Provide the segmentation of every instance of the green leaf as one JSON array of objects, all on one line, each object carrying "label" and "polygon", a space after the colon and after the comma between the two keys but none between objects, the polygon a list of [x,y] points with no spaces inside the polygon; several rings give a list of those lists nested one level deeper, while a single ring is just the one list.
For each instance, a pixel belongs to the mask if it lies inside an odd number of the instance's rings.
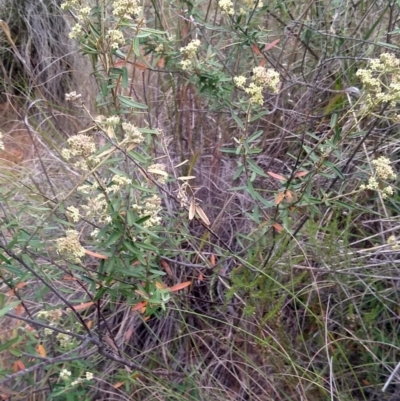
[{"label": "green leaf", "polygon": [[15,301],[10,303],[1,309],[0,310],[0,318],[4,316],[11,310],[21,303],[21,301]]},{"label": "green leaf", "polygon": [[377,45],[380,46],[385,47],[390,49],[394,49],[398,50],[399,48],[400,47],[392,44],[391,44],[383,42],[377,42]]},{"label": "green leaf", "polygon": [[82,49],[83,47],[83,52],[89,54],[98,54],[98,50],[95,48],[93,48],[83,43],[81,43]]},{"label": "green leaf", "polygon": [[105,287],[100,287],[100,288],[97,292],[93,299],[93,302],[95,302],[102,298],[103,295],[107,292],[107,288]]},{"label": "green leaf", "polygon": [[112,167],[111,167],[108,169],[116,175],[122,176],[128,178],[128,174],[127,176],[126,172],[120,170]]},{"label": "green leaf", "polygon": [[270,113],[268,110],[264,110],[251,117],[250,122],[253,122]]},{"label": "green leaf", "polygon": [[123,106],[128,107],[140,109],[147,109],[147,105],[135,102],[131,97],[124,96],[120,95],[117,96],[117,97]]},{"label": "green leaf", "polygon": [[250,170],[254,172],[254,173],[264,177],[269,177],[268,175],[264,173],[264,171],[251,159],[249,158],[246,160],[249,166]]},{"label": "green leaf", "polygon": [[123,244],[127,251],[131,252],[134,255],[136,255],[138,251],[138,249],[134,246],[132,242],[128,241],[124,241]]},{"label": "green leaf", "polygon": [[331,127],[335,127],[337,122],[338,115],[335,113],[333,113],[331,119],[330,125]]},{"label": "green leaf", "polygon": [[236,154],[234,153],[236,153],[236,149],[234,148],[220,148],[219,150],[224,153]]},{"label": "green leaf", "polygon": [[340,170],[331,162],[327,160],[324,160],[322,164],[327,167],[333,170],[340,179],[344,180],[345,177],[344,176]]},{"label": "green leaf", "polygon": [[140,57],[140,41],[138,37],[136,36],[134,39],[133,44],[133,48],[134,54],[138,57]]},{"label": "green leaf", "polygon": [[239,127],[240,129],[244,130],[245,128],[242,121],[241,120],[232,109],[231,114],[232,118],[233,118]]},{"label": "green leaf", "polygon": [[234,174],[233,176],[233,180],[234,180],[241,176],[244,171],[244,167],[242,164]]},{"label": "green leaf", "polygon": [[0,352],[5,351],[3,350],[8,349],[9,352],[12,350],[8,348],[12,347],[11,346],[20,340],[20,337],[16,337],[8,341],[3,344],[0,344]]},{"label": "green leaf", "polygon": [[120,238],[121,238],[122,234],[121,232],[115,232],[111,234],[108,239],[104,244],[103,246],[105,247],[109,247],[109,246],[114,244],[117,243]]},{"label": "green leaf", "polygon": [[142,164],[145,163],[143,164],[147,163],[147,159],[143,156],[132,150],[128,152],[131,157],[136,161]]},{"label": "green leaf", "polygon": [[249,143],[253,142],[261,136],[264,132],[261,130],[259,131],[258,131],[251,136],[251,137],[247,139],[248,144]]},{"label": "green leaf", "polygon": [[21,351],[17,349],[12,348],[8,348],[8,352],[15,356],[16,357],[21,357],[24,353]]},{"label": "green leaf", "polygon": [[152,245],[142,242],[137,242],[137,247],[145,250],[158,253],[158,248]]},{"label": "green leaf", "polygon": [[122,70],[122,85],[124,88],[128,88],[129,84],[129,80],[128,71],[126,67],[123,67]]},{"label": "green leaf", "polygon": [[[160,239],[160,237],[158,236],[152,231],[141,225],[140,224],[141,221],[144,221],[141,219],[134,223],[133,222],[133,226],[137,227],[139,230],[144,232],[150,236],[156,239]],[[146,215],[146,219],[147,221],[147,217]]]},{"label": "green leaf", "polygon": [[341,207],[346,208],[350,210],[356,210],[354,209],[356,208],[351,205],[347,203],[341,201],[335,200],[334,202],[330,202]]},{"label": "green leaf", "polygon": [[7,259],[4,255],[0,253],[0,261],[2,261],[6,263],[7,264],[11,263],[10,262],[10,259]]},{"label": "green leaf", "polygon": [[141,30],[141,32],[146,32],[156,35],[166,35],[167,33],[167,32],[154,29],[146,27],[142,27]]}]

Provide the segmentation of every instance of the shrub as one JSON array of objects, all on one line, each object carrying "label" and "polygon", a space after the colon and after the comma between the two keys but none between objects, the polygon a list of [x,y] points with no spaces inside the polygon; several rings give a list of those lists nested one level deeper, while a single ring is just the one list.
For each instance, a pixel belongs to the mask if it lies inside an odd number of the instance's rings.
[{"label": "shrub", "polygon": [[[65,400],[116,399],[260,400],[319,399],[361,400],[390,399],[396,391],[398,349],[397,238],[396,153],[397,146],[398,58],[390,51],[392,5],[385,8],[354,6],[350,18],[340,5],[305,4],[255,1],[166,4],[129,0],[87,2],[68,0],[60,6],[66,14],[62,26],[71,26],[70,36],[92,68],[81,72],[95,77],[97,95],[90,98],[91,88],[71,87],[51,111],[63,105],[65,117],[78,123],[60,137],[54,125],[47,138],[41,123],[50,109],[38,109],[35,119],[27,113],[24,120],[37,152],[31,173],[23,177],[7,173],[1,188],[2,224],[0,275],[3,282],[0,310],[7,331],[2,335],[1,396],[14,391],[26,398],[39,393],[43,399]],[[32,76],[7,34],[10,24],[2,22],[6,42],[30,80]],[[31,106],[39,101],[36,91],[20,91]],[[374,46],[386,22],[387,43]],[[370,27],[373,11],[380,16]],[[58,91],[65,87],[54,81]]]}]

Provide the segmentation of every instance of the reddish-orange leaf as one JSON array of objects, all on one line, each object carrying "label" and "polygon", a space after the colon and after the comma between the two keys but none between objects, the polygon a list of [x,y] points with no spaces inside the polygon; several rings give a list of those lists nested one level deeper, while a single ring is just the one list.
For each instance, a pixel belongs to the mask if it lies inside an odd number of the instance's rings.
[{"label": "reddish-orange leaf", "polygon": [[191,281],[187,281],[187,282],[180,283],[173,286],[169,288],[171,292],[175,292],[183,289],[191,285]]},{"label": "reddish-orange leaf", "polygon": [[45,357],[46,357],[47,354],[45,349],[43,345],[42,344],[38,344],[36,348],[36,351],[40,356]]},{"label": "reddish-orange leaf", "polygon": [[119,382],[113,385],[113,388],[117,389],[118,388],[119,388],[125,384],[125,382],[121,381],[123,382]]},{"label": "reddish-orange leaf", "polygon": [[124,60],[122,60],[120,61],[114,62],[114,67],[119,68],[129,65],[131,65],[138,68],[143,70],[147,69],[147,66],[141,63],[132,62]]},{"label": "reddish-orange leaf", "polygon": [[164,284],[160,282],[156,281],[155,284],[156,288],[159,289],[164,289],[168,287]]},{"label": "reddish-orange leaf", "polygon": [[72,276],[66,275],[64,277],[63,275],[63,280],[66,281],[75,281],[78,279]]},{"label": "reddish-orange leaf", "polygon": [[25,282],[20,282],[22,283],[18,283],[15,287],[16,289],[20,289],[26,286],[28,284]]},{"label": "reddish-orange leaf", "polygon": [[114,67],[117,68],[123,67],[126,66],[127,62],[126,60],[118,60],[120,61],[115,61],[114,63]]},{"label": "reddish-orange leaf", "polygon": [[86,324],[89,329],[91,329],[93,325],[93,321],[91,320],[89,320]]},{"label": "reddish-orange leaf", "polygon": [[214,266],[216,265],[216,259],[215,254],[211,254],[210,258],[210,262],[211,266],[215,267]]},{"label": "reddish-orange leaf", "polygon": [[165,271],[168,276],[168,277],[172,279],[173,278],[173,274],[171,269],[169,265],[165,260],[161,259],[161,261],[160,262],[162,267]]},{"label": "reddish-orange leaf", "polygon": [[25,310],[23,304],[19,304],[15,309],[16,315],[21,316],[22,316],[22,315]]},{"label": "reddish-orange leaf", "polygon": [[128,342],[130,339],[133,333],[133,328],[129,328],[126,332],[124,337],[126,342]]},{"label": "reddish-orange leaf", "polygon": [[141,311],[139,312],[143,313],[143,308],[145,312],[145,310],[147,303],[147,301],[142,301],[137,304],[132,306],[132,311]]},{"label": "reddish-orange leaf", "polygon": [[279,233],[283,231],[283,227],[282,225],[278,223],[274,223],[273,226],[278,233],[279,231]]},{"label": "reddish-orange leaf", "polygon": [[16,360],[13,365],[13,371],[16,373],[17,372],[25,369],[25,367],[22,361],[20,360]]},{"label": "reddish-orange leaf", "polygon": [[260,61],[259,66],[261,67],[265,67],[266,63],[266,59],[264,58]]},{"label": "reddish-orange leaf", "polygon": [[89,250],[85,249],[85,253],[88,255],[96,258],[101,259],[107,260],[108,258],[109,257],[95,252],[93,252]]},{"label": "reddish-orange leaf", "polygon": [[266,173],[272,177],[281,181],[286,181],[287,179],[283,176],[279,174],[274,173],[274,172],[269,171]]},{"label": "reddish-orange leaf", "polygon": [[165,59],[166,58],[162,57],[158,60],[157,65],[159,68],[163,68],[165,65]]},{"label": "reddish-orange leaf", "polygon": [[205,281],[204,280],[204,276],[202,272],[200,272],[198,276],[198,280],[201,282]]},{"label": "reddish-orange leaf", "polygon": [[132,263],[132,266],[136,266],[141,264],[140,263],[139,261],[134,261],[136,262]]},{"label": "reddish-orange leaf", "polygon": [[285,193],[283,192],[278,192],[278,193],[275,198],[275,204],[278,205],[280,204],[285,197]]},{"label": "reddish-orange leaf", "polygon": [[[149,320],[150,318],[150,316],[146,316],[144,319],[145,322]],[[143,311],[142,313],[144,313]]]},{"label": "reddish-orange leaf", "polygon": [[291,202],[293,199],[293,195],[291,191],[287,190],[285,193],[286,198],[288,202]]},{"label": "reddish-orange leaf", "polygon": [[91,301],[77,305],[74,305],[74,309],[77,311],[83,310],[86,309],[91,306],[95,304],[94,303],[93,301]]},{"label": "reddish-orange leaf", "polygon": [[277,39],[275,40],[269,44],[265,46],[263,50],[266,51],[270,50],[271,49],[277,45],[280,41],[280,39]]},{"label": "reddish-orange leaf", "polygon": [[7,294],[9,297],[13,297],[15,294],[15,293],[14,289],[12,289],[8,291]]},{"label": "reddish-orange leaf", "polygon": [[115,351],[118,352],[118,349],[115,343],[111,337],[107,335],[106,335],[102,337],[105,343],[109,346]]},{"label": "reddish-orange leaf", "polygon": [[296,172],[294,175],[295,178],[302,177],[308,174],[308,172],[306,171],[298,171],[300,172]]},{"label": "reddish-orange leaf", "polygon": [[256,55],[260,55],[262,54],[259,48],[256,44],[252,44],[252,48],[254,52]]}]

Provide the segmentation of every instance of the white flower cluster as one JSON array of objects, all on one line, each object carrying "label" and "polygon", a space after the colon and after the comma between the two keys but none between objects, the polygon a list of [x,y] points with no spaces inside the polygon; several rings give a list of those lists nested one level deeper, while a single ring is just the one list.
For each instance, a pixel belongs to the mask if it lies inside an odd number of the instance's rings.
[{"label": "white flower cluster", "polygon": [[[73,387],[78,385],[86,380],[91,380],[94,378],[94,374],[91,372],[86,372],[84,378],[78,378],[75,380],[71,382],[71,386]],[[71,377],[72,373],[66,369],[62,369],[60,373],[60,377],[62,380],[69,381]]]},{"label": "white flower cluster", "polygon": [[367,184],[362,184],[360,187],[361,190],[365,190],[365,189],[377,191],[381,193],[384,199],[394,194],[392,186],[384,184],[384,181],[389,180],[393,180],[397,177],[395,173],[390,165],[390,159],[386,157],[382,156],[371,162],[374,167],[374,173],[369,179]]},{"label": "white flower cluster", "polygon": [[[382,102],[388,102],[393,108],[400,99],[400,79],[397,72],[400,67],[400,60],[390,53],[382,53],[379,59],[373,59],[369,61],[368,69],[359,69],[356,74],[364,85],[367,94],[365,99],[367,106],[374,106]],[[390,79],[390,84],[386,83],[388,78]]]},{"label": "white flower cluster", "polygon": [[245,89],[246,77],[242,76],[237,76],[233,78],[234,83],[236,86],[237,87],[241,89]]},{"label": "white flower cluster", "polygon": [[257,85],[270,89],[273,93],[277,93],[279,89],[280,78],[279,74],[276,70],[272,69],[267,69],[261,66],[253,68],[253,82]]},{"label": "white flower cluster", "polygon": [[125,44],[125,40],[124,36],[122,32],[118,30],[112,29],[107,32],[107,39],[109,40],[110,46],[113,49],[117,49],[124,45]]},{"label": "white flower cluster", "polygon": [[77,18],[79,21],[83,21],[88,18],[89,15],[91,11],[91,8],[89,7],[83,7],[81,8],[80,8],[78,13]]},{"label": "white flower cluster", "polygon": [[245,87],[245,92],[250,95],[252,103],[262,105],[264,100],[262,92],[263,90],[262,86],[258,86],[253,82],[252,81],[246,89]]},{"label": "white flower cluster", "polygon": [[106,125],[114,127],[118,125],[120,122],[120,117],[115,115],[111,116],[110,115],[107,119],[106,117]]},{"label": "white flower cluster", "polygon": [[68,208],[67,206],[67,214],[70,219],[74,222],[78,222],[80,219],[80,214],[79,209],[73,206],[69,206]]},{"label": "white flower cluster", "polygon": [[246,78],[242,75],[234,77],[233,81],[236,87],[243,89],[246,93],[250,95],[252,103],[262,105],[264,100],[262,90],[267,89],[273,93],[277,93],[279,91],[280,77],[278,72],[273,69],[267,69],[261,65],[257,67],[253,68],[253,73],[252,82],[245,88]]},{"label": "white flower cluster", "polygon": [[229,15],[231,16],[235,14],[235,11],[233,6],[233,2],[230,0],[219,0],[218,4],[221,10],[222,14]]},{"label": "white flower cluster", "polygon": [[123,124],[122,122],[122,127],[125,132],[125,136],[124,141],[125,143],[137,145],[143,142],[144,141],[144,137],[143,135],[138,128],[134,125],[133,124],[124,122]]},{"label": "white flower cluster", "polygon": [[74,163],[75,166],[84,170],[88,170],[88,162],[97,164],[99,162],[98,158],[93,155],[96,150],[96,145],[94,139],[84,134],[78,134],[71,137],[67,140],[69,147],[68,149],[63,149],[61,154],[67,161],[73,157],[78,157],[82,158]]},{"label": "white flower cluster", "polygon": [[135,15],[136,16],[142,13],[142,7],[140,7],[139,2],[136,0],[115,0],[113,6],[114,7],[113,11],[113,15],[118,18],[125,19],[133,19]]},{"label": "white flower cluster", "polygon": [[99,191],[99,184],[95,181],[92,185],[86,184],[79,186],[77,190],[82,193],[86,195],[87,200],[87,204],[81,206],[82,210],[87,218],[91,218],[97,222],[102,223],[111,223],[111,217],[108,212],[108,203],[106,198],[104,194]]},{"label": "white flower cluster", "polygon": [[62,311],[59,309],[54,309],[56,310],[51,310],[39,311],[36,316],[37,318],[42,319],[40,318],[48,320],[51,322],[55,322],[59,321],[62,315]]},{"label": "white flower cluster", "polygon": [[66,230],[66,237],[60,238],[56,240],[57,252],[63,255],[68,258],[69,258],[78,263],[82,261],[79,259],[85,255],[85,250],[82,246],[79,241],[79,233],[74,230]]},{"label": "white flower cluster", "polygon": [[194,59],[199,48],[201,44],[200,40],[196,39],[190,42],[187,46],[180,48],[180,52],[184,55],[185,59],[180,62],[180,65],[183,70],[188,70],[192,64],[193,59]]},{"label": "white flower cluster", "polygon": [[107,193],[114,193],[120,191],[122,188],[123,187],[128,185],[132,183],[131,179],[128,178],[124,176],[115,174],[117,175],[114,175],[111,181],[112,181],[112,185],[108,186],[106,190]]},{"label": "white flower cluster", "polygon": [[[39,319],[44,319],[48,320],[48,324],[51,326],[56,326],[56,324],[60,319],[62,315],[62,314],[61,310],[57,309],[58,310],[43,311],[39,311],[36,316]],[[53,330],[49,328],[45,327],[43,332],[45,336],[49,336],[53,334]]]},{"label": "white flower cluster", "polygon": [[148,172],[157,176],[157,181],[162,184],[163,184],[167,181],[168,175],[166,172],[166,166],[162,164],[158,163],[159,164],[154,164],[149,166],[147,169]]},{"label": "white flower cluster", "polygon": [[64,380],[68,380],[71,376],[72,373],[68,370],[66,369],[62,369],[60,372],[59,377],[60,375],[60,379]]},{"label": "white flower cluster", "polygon": [[74,101],[75,101],[82,97],[82,95],[81,94],[77,94],[76,91],[72,91],[74,92],[66,93],[65,95],[65,99],[67,102]]},{"label": "white flower cluster", "polygon": [[61,347],[63,348],[67,348],[70,346],[71,342],[71,338],[69,335],[62,333],[58,333],[56,337],[59,342]]},{"label": "white flower cluster", "polygon": [[109,116],[110,117],[106,117],[103,115],[99,115],[94,118],[94,121],[109,138],[114,139],[115,137],[115,130],[116,126],[120,123],[121,120],[119,116],[115,115]]},{"label": "white flower cluster", "polygon": [[80,6],[79,1],[80,0],[66,0],[65,2],[61,4],[61,9],[66,10],[68,10],[72,8],[78,8]]},{"label": "white flower cluster", "polygon": [[392,250],[396,251],[400,249],[399,243],[398,242],[395,236],[396,235],[391,235],[387,240],[387,244],[391,246]]},{"label": "white flower cluster", "polygon": [[111,223],[111,217],[108,212],[108,204],[104,194],[103,193],[99,193],[88,198],[88,202],[86,205],[82,205],[82,209],[84,210],[87,217],[92,218],[101,223]]},{"label": "white flower cluster", "polygon": [[396,175],[392,168],[390,164],[390,159],[386,157],[382,156],[372,161],[372,164],[375,166],[375,170],[377,178],[383,180],[394,180],[396,177]]},{"label": "white flower cluster", "polygon": [[161,200],[159,196],[155,195],[151,197],[146,199],[144,205],[140,205],[136,204],[132,206],[133,210],[137,212],[141,218],[142,217],[149,216],[149,219],[144,222],[143,225],[145,227],[150,227],[155,226],[160,224],[162,218],[157,214],[162,210],[161,205]]},{"label": "white flower cluster", "polygon": [[78,22],[73,26],[69,35],[69,39],[75,39],[79,40],[83,35],[84,30],[82,25],[89,16],[90,12],[91,12],[91,8],[86,6],[81,6],[80,0],[67,0],[61,4],[61,9],[65,10],[69,10],[73,9],[76,13],[77,18]]}]

